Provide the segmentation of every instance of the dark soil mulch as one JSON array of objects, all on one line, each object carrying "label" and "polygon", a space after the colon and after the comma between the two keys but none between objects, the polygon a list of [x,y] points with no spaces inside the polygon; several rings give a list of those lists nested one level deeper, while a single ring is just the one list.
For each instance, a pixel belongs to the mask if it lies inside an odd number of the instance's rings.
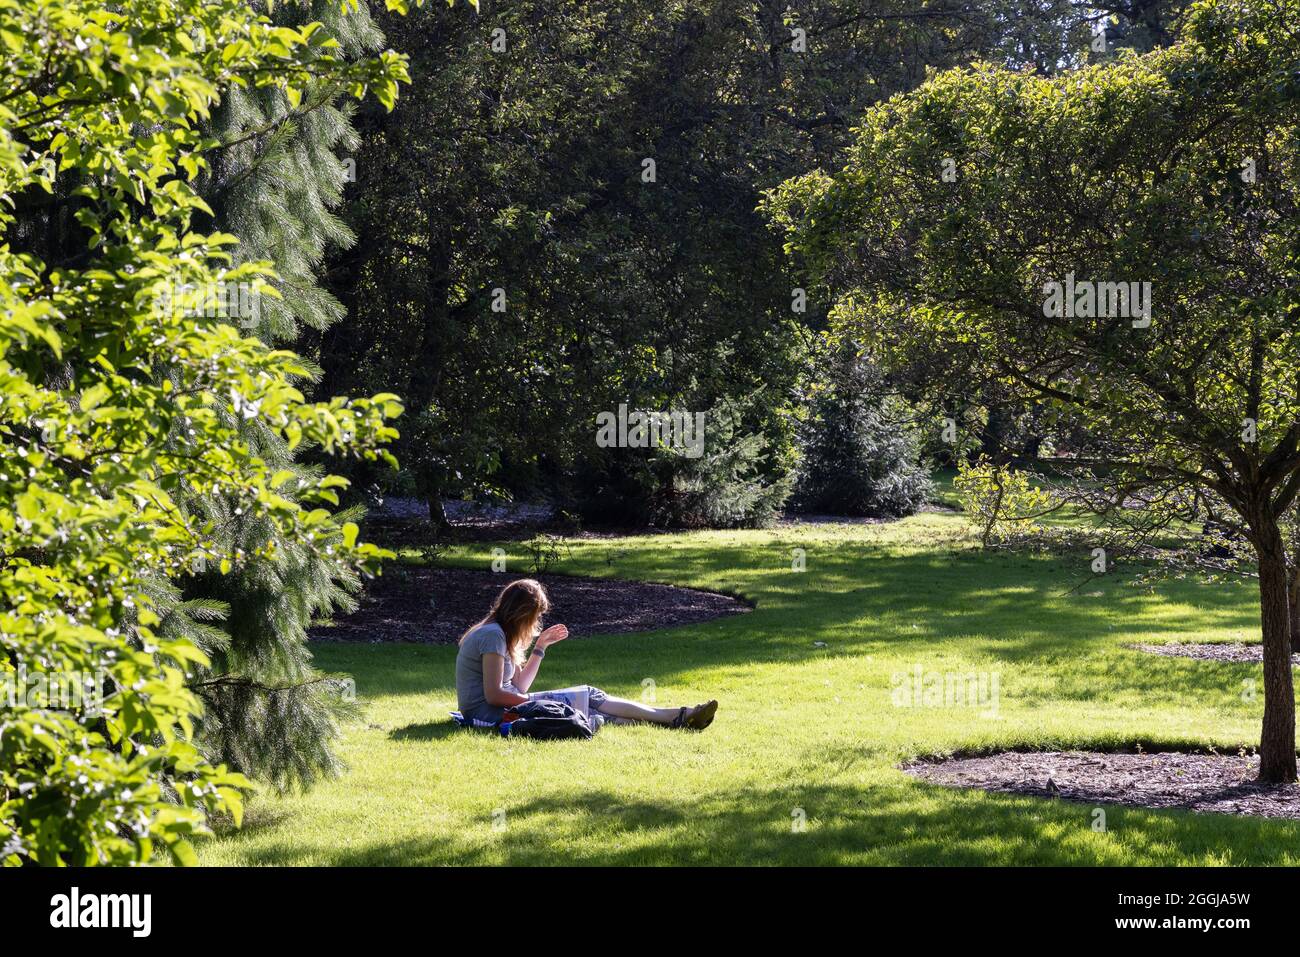
[{"label": "dark soil mulch", "polygon": [[1003,793],[1051,797],[1092,804],[1112,804],[1151,808],[1180,808],[1194,811],[1278,818],[1300,819],[1300,785],[1264,785],[1253,782],[1259,768],[1259,757],[1165,752],[1145,754],[1062,752],[1005,752],[997,754],[937,761],[917,761],[904,766],[904,771],[929,783]]},{"label": "dark soil mulch", "polygon": [[[389,565],[381,576],[369,582],[358,611],[311,630],[314,639],[376,642],[454,643],[468,626],[485,616],[500,589],[519,576],[468,569]],[[729,596],[679,587],[641,582],[544,574],[535,576],[547,589],[552,605],[545,622],[567,624],[574,639],[594,634],[619,634],[666,628],[749,611],[749,605]]]},{"label": "dark soil mulch", "polygon": [[[1172,657],[1184,657],[1198,660],[1249,663],[1262,663],[1262,644],[1226,643],[1173,643],[1171,644],[1136,644],[1129,647],[1148,653]],[[1300,664],[1300,654],[1292,654],[1292,664]]]}]

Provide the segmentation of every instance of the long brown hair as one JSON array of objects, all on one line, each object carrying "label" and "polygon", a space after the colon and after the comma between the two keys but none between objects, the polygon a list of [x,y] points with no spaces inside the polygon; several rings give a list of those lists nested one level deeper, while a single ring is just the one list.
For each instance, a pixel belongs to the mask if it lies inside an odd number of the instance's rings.
[{"label": "long brown hair", "polygon": [[505,634],[509,656],[517,668],[523,665],[525,647],[536,634],[541,617],[550,609],[549,600],[545,589],[538,581],[531,579],[519,579],[505,586],[496,598],[487,615],[468,629],[460,638],[460,643],[472,632],[483,625],[494,623],[500,626]]}]

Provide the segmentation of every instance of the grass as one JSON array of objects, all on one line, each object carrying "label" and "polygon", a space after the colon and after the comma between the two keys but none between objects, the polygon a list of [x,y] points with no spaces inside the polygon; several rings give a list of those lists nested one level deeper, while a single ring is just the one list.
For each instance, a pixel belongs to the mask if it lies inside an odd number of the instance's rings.
[{"label": "grass", "polygon": [[[1300,858],[1300,823],[1118,808],[1107,810],[1107,831],[1095,833],[1088,805],[951,790],[918,783],[895,768],[913,755],[1008,748],[1210,746],[1233,751],[1258,735],[1262,699],[1243,694],[1244,682],[1260,682],[1260,667],[1155,657],[1125,648],[1131,642],[1258,640],[1258,611],[1250,585],[1172,581],[1151,592],[1110,578],[1074,589],[1088,575],[1089,554],[1055,559],[978,551],[958,514],[924,514],[886,526],[812,525],[765,531],[691,533],[577,542],[559,571],[669,582],[738,593],[757,604],[751,614],[644,635],[574,637],[548,654],[538,687],[588,683],[634,698],[652,681],[661,705],[720,698],[719,720],[703,735],[649,727],[609,727],[590,742],[537,743],[455,731],[445,715],[455,704],[452,647],[326,644],[315,651],[323,668],[353,673],[367,715],[343,737],[347,775],[304,796],[256,798],[243,829],[205,841],[198,850],[205,864],[623,864],[1079,864],[1290,864]],[[996,718],[969,707],[898,707],[890,698],[896,677],[919,666],[927,673],[997,673],[1001,698]],[[452,561],[487,567],[490,546],[455,552]],[[793,548],[806,550],[806,572],[791,571]],[[524,567],[519,546],[506,545],[516,569]]]}]

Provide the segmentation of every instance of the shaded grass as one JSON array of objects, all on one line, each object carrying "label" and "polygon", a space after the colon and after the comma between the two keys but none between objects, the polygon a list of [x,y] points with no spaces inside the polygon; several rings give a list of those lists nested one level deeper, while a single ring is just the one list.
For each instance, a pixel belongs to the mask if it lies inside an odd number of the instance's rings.
[{"label": "shaded grass", "polygon": [[[367,717],[347,730],[342,750],[350,772],[307,796],[256,799],[244,830],[202,843],[200,858],[212,864],[765,864],[1088,864],[1293,863],[1300,823],[1110,807],[1106,833],[1093,832],[1090,806],[932,787],[905,776],[894,766],[915,755],[1016,747],[1131,747],[1137,740],[1234,750],[1257,737],[1263,698],[1248,693],[1261,668],[1150,656],[1123,647],[1130,642],[1256,640],[1259,616],[1250,585],[1172,581],[1150,591],[1110,578],[1073,590],[1088,575],[1089,554],[1053,558],[977,551],[960,516],[928,513],[889,525],[806,525],[767,531],[707,532],[578,542],[558,571],[675,583],[738,593],[757,605],[751,614],[640,635],[573,637],[548,654],[538,688],[589,682],[626,697],[641,697],[651,686],[660,705],[721,699],[716,725],[699,736],[646,727],[609,727],[592,742],[532,742],[454,731],[445,714],[455,706],[452,646],[335,644],[315,646],[321,667],[354,674]],[[982,717],[982,707],[898,707],[891,692],[918,665],[926,674],[997,674],[1000,693],[995,717]],[[450,560],[487,568],[491,545],[457,549]],[[505,544],[512,568],[525,568],[522,547]],[[790,570],[794,548],[805,549],[807,571]]]}]

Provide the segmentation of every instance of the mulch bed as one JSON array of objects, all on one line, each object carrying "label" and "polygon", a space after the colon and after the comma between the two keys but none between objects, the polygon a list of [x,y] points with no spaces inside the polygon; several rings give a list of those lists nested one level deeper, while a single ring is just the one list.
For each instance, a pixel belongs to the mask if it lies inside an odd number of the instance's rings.
[{"label": "mulch bed", "polygon": [[1076,802],[1155,808],[1177,808],[1195,811],[1277,818],[1300,819],[1300,785],[1262,785],[1254,782],[1260,762],[1257,756],[1198,754],[1164,752],[1144,754],[1077,752],[1005,752],[986,756],[916,761],[902,767],[905,772],[930,783],[959,788],[977,788],[992,792],[1060,798]]},{"label": "mulch bed", "polygon": [[[1198,660],[1243,663],[1262,663],[1262,644],[1226,643],[1173,643],[1171,644],[1136,644],[1128,647],[1147,653],[1172,657],[1183,657]],[[1300,654],[1292,654],[1292,664],[1300,664]]]},{"label": "mulch bed", "polygon": [[[313,639],[372,642],[455,643],[468,626],[485,616],[500,589],[519,576],[469,569],[388,565],[383,574],[369,582],[358,611],[311,630]],[[594,634],[618,634],[646,631],[705,621],[751,610],[747,604],[728,596],[686,588],[641,582],[544,574],[534,576],[546,586],[552,606],[545,622],[567,624],[574,639]]]}]

